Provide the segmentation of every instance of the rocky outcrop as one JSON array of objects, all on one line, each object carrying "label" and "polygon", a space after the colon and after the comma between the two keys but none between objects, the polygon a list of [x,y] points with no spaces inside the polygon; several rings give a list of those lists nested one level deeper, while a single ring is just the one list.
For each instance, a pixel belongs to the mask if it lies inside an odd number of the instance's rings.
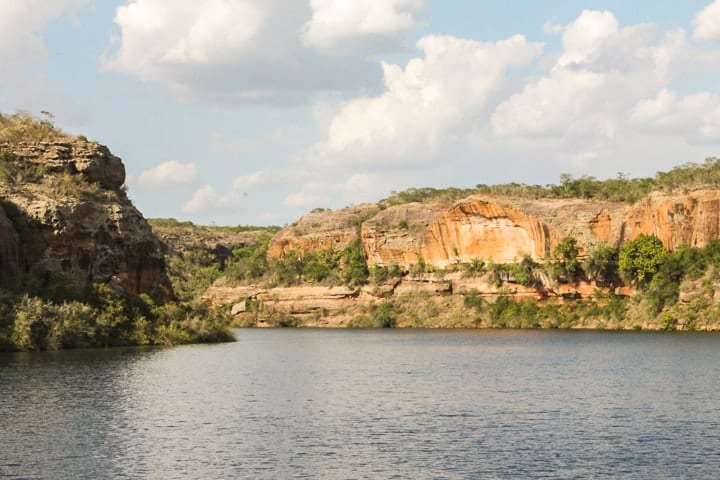
[{"label": "rocky outcrop", "polygon": [[280,258],[290,251],[296,251],[303,252],[309,250],[333,249],[340,250],[348,246],[358,238],[358,232],[363,222],[377,213],[379,209],[375,204],[363,204],[339,210],[329,211],[319,209],[300,218],[297,222],[283,229],[275,235],[270,244],[268,252],[268,256],[272,258]]},{"label": "rocky outcrop", "polygon": [[412,265],[418,262],[419,258],[426,254],[427,234],[430,227],[451,205],[444,203],[410,203],[388,207],[362,224],[361,235],[362,241],[369,265]]},{"label": "rocky outcrop", "polygon": [[668,193],[654,192],[630,207],[624,217],[624,230],[621,241],[631,240],[643,233],[656,235],[669,250],[674,250],[683,245],[694,247],[700,247],[705,245],[710,241],[720,238],[720,190],[698,190],[685,193]]},{"label": "rocky outcrop", "polygon": [[[360,237],[370,265],[402,265],[407,267],[422,261],[438,267],[480,259],[487,262],[504,263],[515,262],[527,254],[538,261],[544,260],[562,238],[570,237],[576,238],[581,258],[596,244],[603,243],[618,246],[644,233],[658,236],[670,251],[682,245],[702,246],[711,240],[720,238],[720,190],[712,189],[670,194],[655,192],[632,205],[621,202],[575,199],[528,199],[474,195],[454,203],[410,203],[389,207],[369,217],[361,224]],[[331,212],[317,212],[302,218],[298,225],[285,228],[276,235],[269,256],[280,257],[289,251],[344,246],[357,237],[357,232],[347,224],[363,219],[358,209],[365,215],[373,213],[370,205]],[[344,225],[337,219],[345,219]]]},{"label": "rocky outcrop", "polygon": [[490,202],[477,198],[471,198],[457,204],[434,221],[427,232],[421,255],[430,264],[444,267],[452,263],[468,262],[476,258],[502,263],[511,262],[527,254],[536,259],[542,259],[549,245],[549,231],[539,218],[528,215],[517,209]]},{"label": "rocky outcrop", "polygon": [[104,188],[119,188],[125,183],[125,169],[121,159],[113,155],[107,147],[94,142],[76,140],[71,142],[44,142],[20,143],[7,148],[22,161],[38,165],[45,173],[56,173],[81,174],[90,182],[99,182]]},{"label": "rocky outcrop", "polygon": [[[17,249],[18,262],[22,271],[38,278],[41,283],[61,282],[80,290],[90,282],[112,282],[120,285],[129,294],[149,293],[164,301],[172,298],[172,289],[165,273],[164,259],[149,224],[132,204],[122,189],[125,177],[125,169],[120,159],[111,154],[107,148],[95,142],[78,141],[25,143],[14,145],[1,145],[0,149],[9,160],[7,177],[0,184],[0,198],[6,206],[14,211],[15,229],[21,240]],[[7,245],[6,235],[0,234],[0,244]],[[12,249],[3,248],[3,258],[12,253]]]},{"label": "rocky outcrop", "polygon": [[13,223],[10,219],[0,204],[0,271],[6,274],[15,274],[18,269],[18,236]]}]

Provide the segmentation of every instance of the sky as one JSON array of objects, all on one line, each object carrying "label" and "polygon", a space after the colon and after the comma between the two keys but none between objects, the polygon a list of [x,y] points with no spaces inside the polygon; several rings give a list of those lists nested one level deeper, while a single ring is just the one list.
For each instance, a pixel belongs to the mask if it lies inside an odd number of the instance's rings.
[{"label": "sky", "polygon": [[231,225],[284,225],[315,208],[336,208],[379,199],[409,187],[460,187],[511,182],[545,185],[557,182],[561,173],[609,178],[619,175],[648,176],[688,162],[701,162],[720,153],[720,0],[593,1],[589,0],[264,0],[0,0],[0,113],[51,111],[58,127],[103,143],[125,161],[129,196],[146,217],[170,217],[202,224]]}]

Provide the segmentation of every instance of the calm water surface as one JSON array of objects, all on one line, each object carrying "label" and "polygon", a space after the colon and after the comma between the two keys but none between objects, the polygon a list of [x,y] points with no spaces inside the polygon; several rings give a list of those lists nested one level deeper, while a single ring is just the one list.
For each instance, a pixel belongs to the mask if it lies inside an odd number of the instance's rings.
[{"label": "calm water surface", "polygon": [[353,479],[588,478],[720,478],[720,336],[712,334],[676,334],[542,331],[280,330],[237,330],[237,344],[156,349],[103,350],[32,354],[0,354],[0,478],[280,479],[289,478]]}]

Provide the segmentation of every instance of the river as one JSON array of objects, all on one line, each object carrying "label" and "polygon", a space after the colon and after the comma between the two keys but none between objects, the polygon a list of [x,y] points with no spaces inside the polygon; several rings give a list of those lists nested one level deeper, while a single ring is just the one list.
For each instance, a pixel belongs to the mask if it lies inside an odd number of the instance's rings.
[{"label": "river", "polygon": [[10,354],[0,354],[0,478],[84,479],[230,479],[336,479],[649,478],[720,478],[720,334],[680,333],[496,330],[377,330],[237,329],[238,342],[231,344]]}]

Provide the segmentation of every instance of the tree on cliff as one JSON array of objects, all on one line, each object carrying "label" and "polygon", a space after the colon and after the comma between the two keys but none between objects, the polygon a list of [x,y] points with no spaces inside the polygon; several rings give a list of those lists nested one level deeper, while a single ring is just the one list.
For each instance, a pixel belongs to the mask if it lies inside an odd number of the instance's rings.
[{"label": "tree on cliff", "polygon": [[579,253],[577,245],[577,239],[568,236],[563,238],[553,250],[553,254],[556,264],[560,268],[558,273],[568,281],[574,282],[580,270],[580,265],[577,259]]},{"label": "tree on cliff", "polygon": [[583,264],[583,269],[588,279],[595,281],[599,284],[604,285],[610,285],[615,283],[619,280],[618,275],[618,248],[602,243],[589,251],[588,255]]},{"label": "tree on cliff", "polygon": [[660,239],[653,235],[641,234],[635,239],[627,243],[621,247],[618,262],[622,277],[626,280],[641,286],[647,285],[652,279],[664,261],[668,254]]}]

